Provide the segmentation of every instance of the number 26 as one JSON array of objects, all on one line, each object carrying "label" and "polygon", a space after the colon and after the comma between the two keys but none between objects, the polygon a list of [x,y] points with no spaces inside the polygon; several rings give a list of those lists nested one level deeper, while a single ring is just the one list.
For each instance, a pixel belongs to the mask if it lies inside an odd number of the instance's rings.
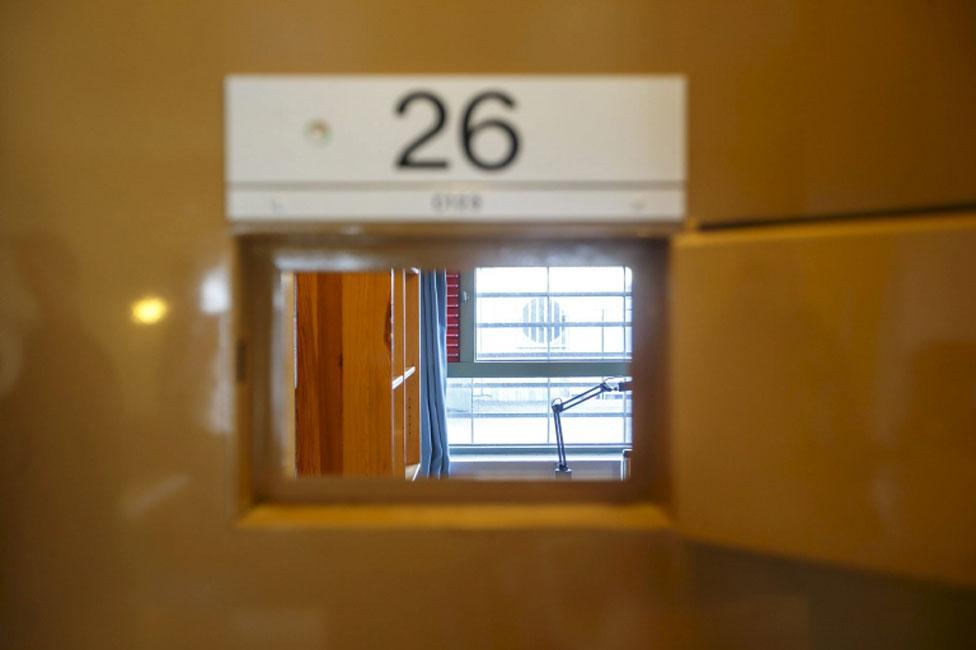
[{"label": "number 26", "polygon": [[[477,95],[470,100],[464,110],[460,127],[460,142],[465,155],[471,163],[482,170],[491,171],[499,171],[509,166],[517,157],[520,145],[519,134],[512,125],[500,119],[494,118],[472,124],[473,114],[479,104],[487,100],[495,100],[510,108],[515,108],[515,102],[510,95],[500,91],[486,91]],[[430,91],[414,91],[402,98],[396,108],[397,115],[404,115],[411,103],[420,101],[427,102],[433,106],[435,119],[432,125],[404,148],[397,160],[396,167],[401,168],[430,169],[447,169],[450,163],[445,159],[420,159],[416,157],[417,150],[437,135],[444,127],[447,120],[447,110],[442,99]],[[506,135],[508,140],[508,147],[506,155],[498,160],[486,161],[478,155],[473,146],[475,137],[486,129],[498,129]]]}]

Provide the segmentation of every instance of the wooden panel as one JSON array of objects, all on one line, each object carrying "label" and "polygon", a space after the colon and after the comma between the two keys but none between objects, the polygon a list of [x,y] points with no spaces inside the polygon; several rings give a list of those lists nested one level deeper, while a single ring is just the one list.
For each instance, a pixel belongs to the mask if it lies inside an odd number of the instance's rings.
[{"label": "wooden panel", "polygon": [[414,374],[407,379],[405,388],[406,404],[405,460],[408,465],[420,463],[420,389],[422,378],[420,338],[420,272],[408,271],[405,280],[405,348],[406,366],[416,368]]},{"label": "wooden panel", "polygon": [[404,272],[401,268],[393,271],[394,282],[393,317],[393,329],[394,335],[393,354],[394,374],[399,380],[393,391],[393,446],[392,469],[395,476],[402,476],[405,458],[405,451],[404,446],[406,422],[406,404],[405,400],[406,388],[404,376],[405,368],[405,336],[406,332],[404,320],[405,310],[405,295]]},{"label": "wooden panel", "polygon": [[295,410],[296,428],[295,459],[297,471],[300,475],[321,473],[320,434],[320,404],[316,396],[318,392],[318,339],[317,282],[314,274],[299,274],[295,276],[296,310],[296,365]]},{"label": "wooden panel", "polygon": [[[297,275],[297,333],[298,384],[295,395],[296,447],[295,465],[300,475],[338,474],[403,476],[406,457],[405,441],[408,424],[408,398],[414,423],[412,463],[419,462],[419,388],[416,366],[406,367],[407,349],[415,360],[419,352],[417,322],[409,328],[414,340],[407,344],[405,271],[373,273],[325,273]],[[410,312],[415,321],[419,316],[419,306],[415,304]],[[411,291],[416,303],[418,296],[415,288]]]},{"label": "wooden panel", "polygon": [[976,213],[966,217],[857,224],[746,229],[736,233],[690,234],[678,239],[673,268],[674,451],[675,503],[680,528],[694,537],[756,549],[976,585],[976,511],[972,503],[976,481]]},{"label": "wooden panel", "polygon": [[295,409],[296,469],[301,476],[343,472],[343,391],[342,364],[343,345],[342,294],[342,275],[337,273],[296,273],[296,331],[297,383],[295,393]]},{"label": "wooden panel", "polygon": [[394,469],[392,430],[392,393],[390,389],[393,377],[392,356],[392,272],[343,274],[342,291],[343,306],[342,321],[344,333],[343,344],[344,355],[343,366],[343,475],[391,475]]}]

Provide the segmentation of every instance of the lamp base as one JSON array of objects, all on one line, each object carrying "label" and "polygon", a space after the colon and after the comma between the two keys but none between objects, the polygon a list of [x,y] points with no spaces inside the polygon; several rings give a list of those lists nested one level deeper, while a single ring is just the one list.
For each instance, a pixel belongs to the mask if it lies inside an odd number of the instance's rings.
[{"label": "lamp base", "polygon": [[555,478],[561,480],[572,480],[572,469],[567,466],[562,467],[557,463],[554,470]]}]

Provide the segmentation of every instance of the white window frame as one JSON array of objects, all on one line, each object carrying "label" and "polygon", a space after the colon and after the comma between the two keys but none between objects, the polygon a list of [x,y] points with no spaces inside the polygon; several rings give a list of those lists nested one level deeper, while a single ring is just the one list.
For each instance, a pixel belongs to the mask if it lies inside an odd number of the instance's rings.
[{"label": "white window frame", "polygon": [[[631,360],[608,360],[574,361],[556,360],[546,361],[476,360],[476,268],[459,274],[460,309],[459,320],[459,362],[448,363],[448,378],[534,378],[619,377],[631,375]],[[506,444],[451,444],[451,455],[482,454],[498,454],[510,456],[528,456],[551,453],[555,448],[555,443],[518,445]],[[567,450],[579,453],[619,455],[622,450],[631,447],[631,441],[612,444],[567,444]]]}]

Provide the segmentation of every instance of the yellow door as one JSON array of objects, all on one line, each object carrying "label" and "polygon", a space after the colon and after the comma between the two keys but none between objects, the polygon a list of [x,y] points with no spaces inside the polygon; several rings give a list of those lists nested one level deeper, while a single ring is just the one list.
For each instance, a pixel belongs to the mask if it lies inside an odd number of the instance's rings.
[{"label": "yellow door", "polygon": [[[976,252],[976,7],[971,3],[771,3],[359,2],[297,3],[4,3],[0,12],[0,633],[4,648],[327,648],[968,647],[976,633],[976,521],[973,514]],[[243,525],[235,517],[233,441],[243,404],[235,364],[241,295],[223,203],[222,81],[231,73],[681,73],[688,78],[688,226],[670,242],[669,422],[663,432],[662,493],[656,517],[606,526],[607,504],[590,519],[550,507],[539,520],[457,507],[463,523],[359,510],[343,526],[298,519],[281,526]]]}]

